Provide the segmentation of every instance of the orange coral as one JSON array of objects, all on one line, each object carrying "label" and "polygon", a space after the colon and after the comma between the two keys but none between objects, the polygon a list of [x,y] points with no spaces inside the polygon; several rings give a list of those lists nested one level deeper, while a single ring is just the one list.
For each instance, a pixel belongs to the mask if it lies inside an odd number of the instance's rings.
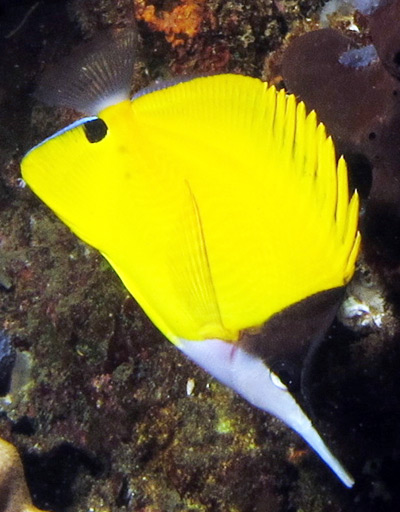
[{"label": "orange coral", "polygon": [[167,11],[156,12],[155,6],[151,4],[146,5],[146,0],[138,0],[136,3],[136,20],[145,21],[154,30],[164,32],[167,41],[174,47],[183,44],[187,38],[191,39],[198,34],[205,11],[205,0],[180,0],[180,4],[173,8],[171,12]]}]

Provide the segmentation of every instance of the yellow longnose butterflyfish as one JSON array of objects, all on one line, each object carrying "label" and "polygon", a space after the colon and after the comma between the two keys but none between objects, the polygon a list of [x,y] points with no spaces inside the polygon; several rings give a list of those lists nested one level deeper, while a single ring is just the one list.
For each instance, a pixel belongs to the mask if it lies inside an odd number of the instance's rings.
[{"label": "yellow longnose butterflyfish", "polygon": [[336,157],[333,144],[313,112],[307,114],[305,106],[283,90],[279,91],[255,78],[231,74],[190,78],[154,85],[128,98],[136,43],[132,30],[125,29],[72,55],[57,72],[44,78],[43,94],[50,103],[65,105],[91,115],[60,131],[29,151],[22,161],[22,176],[31,189],[83,240],[101,252],[158,329],[186,355],[253,404],[279,418],[300,434],[349,488],[354,479],[328,449],[297,400],[305,358],[332,322],[346,285],[353,275],[360,242],[357,228],[359,208],[357,192],[350,197],[345,159]]}]

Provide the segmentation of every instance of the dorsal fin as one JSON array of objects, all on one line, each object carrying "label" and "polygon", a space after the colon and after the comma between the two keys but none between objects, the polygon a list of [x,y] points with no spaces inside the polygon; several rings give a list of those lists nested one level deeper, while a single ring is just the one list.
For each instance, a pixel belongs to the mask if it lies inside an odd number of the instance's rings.
[{"label": "dorsal fin", "polygon": [[36,98],[51,106],[65,106],[89,115],[96,115],[102,110],[112,105],[129,98],[134,65],[137,52],[137,30],[132,26],[128,28],[108,30],[98,34],[90,41],[82,45],[59,63],[46,70],[41,79],[37,90],[35,94]]}]

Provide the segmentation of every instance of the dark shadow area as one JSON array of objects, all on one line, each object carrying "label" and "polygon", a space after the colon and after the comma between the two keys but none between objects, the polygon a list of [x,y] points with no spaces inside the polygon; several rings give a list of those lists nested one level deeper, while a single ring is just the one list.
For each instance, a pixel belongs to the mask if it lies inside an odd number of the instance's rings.
[{"label": "dark shadow area", "polygon": [[382,340],[373,333],[366,336],[356,335],[339,323],[335,323],[330,330],[324,343],[313,361],[312,382],[310,393],[314,416],[335,426],[331,437],[342,449],[341,453],[335,450],[335,445],[327,441],[339,458],[355,477],[356,484],[350,492],[351,502],[347,510],[353,512],[394,512],[400,510],[400,490],[398,484],[398,476],[400,472],[400,396],[398,392],[400,388],[400,339],[388,340],[388,349],[377,352]]},{"label": "dark shadow area", "polygon": [[0,155],[0,164],[15,153],[24,151],[29,148],[30,130],[30,118],[29,113],[33,104],[32,94],[36,85],[37,76],[42,70],[46,62],[54,56],[66,50],[79,36],[79,32],[75,23],[70,18],[67,11],[68,1],[64,0],[15,1],[11,0],[0,0]]},{"label": "dark shadow area", "polygon": [[98,477],[104,470],[104,464],[91,454],[70,444],[65,442],[46,453],[39,453],[31,451],[22,454],[22,459],[29,489],[30,489],[33,501],[37,507],[56,512],[63,512],[74,503],[75,490],[74,487],[79,476],[83,473],[88,473],[94,477]]}]

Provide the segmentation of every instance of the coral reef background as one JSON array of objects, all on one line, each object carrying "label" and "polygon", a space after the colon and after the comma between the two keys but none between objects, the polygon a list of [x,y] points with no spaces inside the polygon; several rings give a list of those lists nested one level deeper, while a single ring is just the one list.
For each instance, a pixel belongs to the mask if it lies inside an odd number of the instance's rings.
[{"label": "coral reef background", "polygon": [[[135,19],[144,46],[134,80],[135,91],[156,79],[166,79],[174,75],[231,71],[255,76],[283,85],[280,64],[285,47],[296,36],[318,27],[320,3],[314,0],[105,0],[25,1],[0,0],[0,329],[12,345],[0,344],[0,435],[19,448],[34,505],[41,509],[62,512],[106,511],[147,512],[205,511],[226,512],[363,512],[399,510],[400,498],[396,477],[400,469],[400,330],[399,321],[398,266],[381,257],[381,245],[363,261],[339,316],[315,359],[309,392],[313,420],[333,450],[358,479],[355,489],[347,492],[297,436],[277,420],[257,411],[188,361],[153,327],[102,257],[75,238],[22,184],[18,163],[27,149],[76,118],[76,113],[39,104],[31,94],[44,67],[69,53],[72,47],[101,29],[128,25]],[[358,40],[368,39],[368,24],[360,14],[339,13],[332,23],[346,35],[356,21]],[[400,236],[389,229],[389,238]],[[378,228],[387,231],[385,223]]]}]

